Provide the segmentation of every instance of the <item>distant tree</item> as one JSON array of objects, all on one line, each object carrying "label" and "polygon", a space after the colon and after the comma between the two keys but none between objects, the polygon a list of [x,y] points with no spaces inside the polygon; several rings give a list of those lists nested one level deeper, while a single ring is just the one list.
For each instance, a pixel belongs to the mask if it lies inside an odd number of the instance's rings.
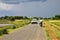
[{"label": "distant tree", "polygon": [[18,19],[23,19],[23,16],[16,16],[13,18]]},{"label": "distant tree", "polygon": [[56,20],[57,19],[60,19],[60,15],[55,15]]},{"label": "distant tree", "polygon": [[39,19],[43,19],[43,17],[39,17]]},{"label": "distant tree", "polygon": [[4,19],[8,19],[8,16],[5,16]]},{"label": "distant tree", "polygon": [[33,18],[38,20],[40,18],[36,17],[33,17]]},{"label": "distant tree", "polygon": [[45,18],[42,19],[47,20],[49,19],[45,17]]},{"label": "distant tree", "polygon": [[52,17],[52,19],[58,19],[56,20],[60,19],[60,15],[54,15],[56,16]]},{"label": "distant tree", "polygon": [[4,17],[0,17],[0,19],[4,19]]},{"label": "distant tree", "polygon": [[23,19],[23,16],[18,17],[21,19]]},{"label": "distant tree", "polygon": [[30,19],[26,16],[22,17],[25,19]]},{"label": "distant tree", "polygon": [[9,16],[8,20],[9,19],[11,21],[15,21],[15,18],[13,16]]},{"label": "distant tree", "polygon": [[0,17],[0,19],[5,19],[13,21],[16,19],[30,19],[26,16],[3,16],[5,17]]}]

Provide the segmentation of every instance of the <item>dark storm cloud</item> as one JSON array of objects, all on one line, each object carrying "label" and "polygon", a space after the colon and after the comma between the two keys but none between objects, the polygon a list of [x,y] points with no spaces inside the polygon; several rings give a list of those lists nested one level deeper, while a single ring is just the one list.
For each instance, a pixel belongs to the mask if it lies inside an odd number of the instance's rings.
[{"label": "dark storm cloud", "polygon": [[47,0],[0,0],[0,2],[2,2],[8,4],[19,4],[21,2],[29,2],[36,1],[40,1],[45,2]]}]

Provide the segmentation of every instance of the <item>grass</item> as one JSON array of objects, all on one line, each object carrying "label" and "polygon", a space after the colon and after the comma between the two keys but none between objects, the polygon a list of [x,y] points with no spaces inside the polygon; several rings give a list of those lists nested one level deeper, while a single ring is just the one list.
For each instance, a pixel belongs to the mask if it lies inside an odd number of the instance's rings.
[{"label": "grass", "polygon": [[15,32],[19,30],[24,28],[26,26],[14,29],[8,29],[9,33],[10,34]]},{"label": "grass", "polygon": [[52,38],[48,31],[49,30],[46,30],[46,34],[47,40],[52,40]]},{"label": "grass", "polygon": [[50,27],[52,31],[56,34],[56,35],[60,40],[60,33],[57,29],[56,27],[55,29],[55,27],[51,25]]},{"label": "grass", "polygon": [[49,20],[49,22],[58,26],[60,26],[60,20]]},{"label": "grass", "polygon": [[[0,30],[1,30],[0,33],[1,33],[0,37],[4,36],[4,33],[3,35],[1,31],[4,29],[7,29],[8,33],[8,34],[13,33],[20,29],[20,28],[24,28],[22,27],[30,23],[30,20],[14,20],[16,21],[12,22],[13,25],[1,27]],[[3,22],[2,21],[2,23],[3,23]],[[4,23],[5,23],[5,22],[4,21]]]},{"label": "grass", "polygon": [[[60,38],[60,31],[57,29],[58,27],[59,29],[60,27],[59,28],[58,26],[60,26],[60,21],[56,20],[48,20],[50,21],[44,21],[48,23],[46,24],[50,25],[48,27],[55,33],[58,38],[59,40]],[[54,24],[57,25],[57,28],[54,26],[55,25],[51,25]],[[54,23],[52,23],[52,22],[53,22]],[[58,24],[58,22],[59,22],[59,23]],[[57,24],[55,24],[55,23],[56,23]],[[48,34],[48,33],[47,32],[47,34]],[[48,36],[47,37],[48,39]]]},{"label": "grass", "polygon": [[60,22],[50,22],[58,26],[60,26]]},{"label": "grass", "polygon": [[4,19],[2,20],[0,20],[0,24],[8,24],[13,23],[11,21]]},{"label": "grass", "polygon": [[46,36],[46,40],[52,40],[52,38],[50,34],[45,26],[45,23],[43,24]]},{"label": "grass", "polygon": [[47,28],[46,27],[45,21],[44,23],[43,26],[44,24],[44,29],[46,33],[46,40],[52,40],[52,38]]},{"label": "grass", "polygon": [[[60,40],[60,22],[56,21],[55,22],[51,23],[53,22],[49,22],[51,26],[52,27],[54,27],[51,29],[55,30],[55,33]],[[54,25],[53,26],[53,24],[54,24]],[[55,26],[56,25],[58,26]]]}]

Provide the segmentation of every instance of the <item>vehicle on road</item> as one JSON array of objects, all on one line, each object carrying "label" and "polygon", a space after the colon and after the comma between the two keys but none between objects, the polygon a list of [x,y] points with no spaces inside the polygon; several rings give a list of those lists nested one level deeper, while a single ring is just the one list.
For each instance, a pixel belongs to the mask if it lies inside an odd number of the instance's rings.
[{"label": "vehicle on road", "polygon": [[42,28],[43,24],[43,20],[40,19],[39,22],[39,24]]},{"label": "vehicle on road", "polygon": [[33,24],[38,24],[37,20],[35,19],[34,19],[30,22]]}]

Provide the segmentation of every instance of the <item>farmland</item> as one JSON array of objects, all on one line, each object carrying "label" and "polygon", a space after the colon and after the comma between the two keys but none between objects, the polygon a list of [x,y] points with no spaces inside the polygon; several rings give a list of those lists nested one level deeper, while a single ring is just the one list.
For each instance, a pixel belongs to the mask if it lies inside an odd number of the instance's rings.
[{"label": "farmland", "polygon": [[45,19],[44,23],[44,27],[45,27],[47,40],[60,40],[60,20],[50,20],[46,21]]}]

